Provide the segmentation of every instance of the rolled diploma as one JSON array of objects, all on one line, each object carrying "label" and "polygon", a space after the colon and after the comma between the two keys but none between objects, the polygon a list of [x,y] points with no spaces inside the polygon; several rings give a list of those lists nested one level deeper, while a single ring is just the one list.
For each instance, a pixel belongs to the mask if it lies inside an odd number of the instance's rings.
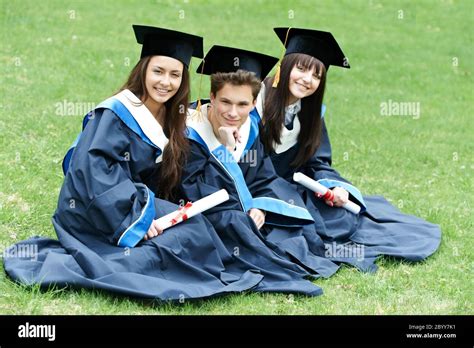
[{"label": "rolled diploma", "polygon": [[[198,214],[214,207],[228,200],[229,196],[225,189],[222,189],[212,194],[200,199],[193,203],[187,208],[183,207],[173,212],[159,218],[157,222],[160,228],[164,230],[187,219],[192,217]],[[186,209],[183,215],[183,208]]]},{"label": "rolled diploma", "polygon": [[[316,181],[303,174],[303,173],[298,172],[293,174],[293,179],[294,181],[317,193],[323,196],[327,193],[328,189],[324,186],[320,184]],[[360,206],[355,203],[351,201],[349,201],[342,206],[342,207],[351,212],[357,215],[360,211]]]}]

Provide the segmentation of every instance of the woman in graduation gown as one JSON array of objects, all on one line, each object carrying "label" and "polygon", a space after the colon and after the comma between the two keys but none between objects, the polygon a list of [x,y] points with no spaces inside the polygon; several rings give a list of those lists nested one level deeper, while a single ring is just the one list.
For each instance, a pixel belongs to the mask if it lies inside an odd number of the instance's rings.
[{"label": "woman in graduation gown", "polygon": [[[299,190],[313,216],[324,221],[324,226],[320,226],[319,233],[325,242],[328,256],[332,260],[352,264],[363,270],[376,271],[375,259],[380,255],[387,255],[411,261],[421,261],[436,251],[439,245],[441,236],[440,227],[419,218],[402,213],[381,196],[365,196],[354,186],[331,167],[331,148],[324,120],[325,107],[322,103],[324,92],[327,69],[332,65],[349,68],[349,64],[338,44],[331,33],[314,30],[291,28],[275,28],[275,32],[287,49],[275,76],[266,79],[258,97],[256,111],[262,118],[261,139],[279,175],[291,182],[295,172],[301,172],[332,190],[334,194],[334,201],[322,201],[312,192],[299,185]],[[354,214],[341,207],[349,199],[362,207],[361,214]]]},{"label": "woman in graduation gown", "polygon": [[194,111],[190,110],[188,121],[188,133],[191,143],[191,151],[183,171],[182,190],[190,200],[196,200],[225,187],[231,199],[205,213],[229,251],[234,253],[239,259],[260,271],[265,277],[254,290],[261,291],[296,292],[315,296],[321,293],[318,287],[304,278],[329,277],[338,269],[337,265],[324,257],[324,245],[315,231],[314,221],[297,192],[283,179],[277,176],[269,157],[265,156],[258,135],[260,118],[248,113],[253,109],[261,83],[259,77],[267,75],[278,59],[258,53],[224,46],[213,46],[197,71],[211,76],[211,100]]},{"label": "woman in graduation gown", "polygon": [[135,25],[134,29],[138,43],[143,44],[141,58],[132,71],[127,81],[117,94],[103,102],[84,118],[82,132],[65,158],[63,165],[65,176],[53,222],[59,241],[36,237],[14,245],[17,250],[33,244],[39,253],[33,257],[14,257],[3,260],[6,271],[14,280],[29,284],[38,283],[45,287],[52,285],[102,289],[136,297],[182,301],[253,289],[261,280],[262,275],[248,267],[236,265],[232,255],[227,251],[209,222],[201,214],[162,232],[155,219],[179,209],[169,200],[176,200],[176,189],[188,148],[185,133],[185,122],[189,92],[188,66],[193,55],[202,58],[202,37],[159,28]]}]

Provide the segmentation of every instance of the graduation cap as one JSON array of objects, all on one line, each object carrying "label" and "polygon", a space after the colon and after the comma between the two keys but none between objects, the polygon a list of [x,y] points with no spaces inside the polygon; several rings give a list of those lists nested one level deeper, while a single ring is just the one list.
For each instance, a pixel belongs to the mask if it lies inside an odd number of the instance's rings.
[{"label": "graduation cap", "polygon": [[307,29],[281,27],[273,29],[286,48],[285,55],[293,53],[301,53],[309,55],[318,59],[324,64],[327,70],[330,65],[339,66],[345,68],[350,68],[347,60],[339,45],[332,34],[329,32]]},{"label": "graduation cap", "polygon": [[174,58],[179,60],[188,68],[192,56],[199,58],[203,58],[203,38],[201,37],[177,31],[149,26],[133,25],[134,32],[138,43],[143,45],[141,53],[141,58],[152,55],[162,55]]},{"label": "graduation cap", "polygon": [[218,72],[235,72],[239,69],[254,72],[257,77],[261,79],[267,76],[273,67],[278,62],[278,58],[256,52],[224,46],[214,45],[208,52],[201,63],[196,72],[201,74],[208,75]]}]

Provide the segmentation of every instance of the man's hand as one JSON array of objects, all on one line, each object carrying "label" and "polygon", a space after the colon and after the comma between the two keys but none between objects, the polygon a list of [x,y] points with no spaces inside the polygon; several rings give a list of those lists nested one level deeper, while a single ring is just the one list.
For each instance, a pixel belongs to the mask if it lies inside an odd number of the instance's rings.
[{"label": "man's hand", "polygon": [[253,208],[248,211],[249,216],[253,219],[259,230],[263,226],[265,222],[265,216],[264,212],[259,209]]},{"label": "man's hand", "polygon": [[157,220],[153,220],[147,233],[144,237],[145,240],[151,239],[163,233],[163,231],[158,225]]},{"label": "man's hand", "polygon": [[218,128],[218,130],[220,138],[223,144],[229,151],[234,152],[236,147],[236,142],[241,142],[241,138],[238,127],[227,127],[223,126]]}]

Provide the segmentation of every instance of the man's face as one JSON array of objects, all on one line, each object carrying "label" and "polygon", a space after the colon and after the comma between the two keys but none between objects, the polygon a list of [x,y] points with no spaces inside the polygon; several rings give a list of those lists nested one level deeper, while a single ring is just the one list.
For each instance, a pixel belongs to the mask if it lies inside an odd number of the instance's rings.
[{"label": "man's face", "polygon": [[226,127],[235,127],[240,128],[247,119],[250,113],[255,106],[256,102],[253,98],[251,86],[247,85],[237,86],[227,83],[215,95],[211,94],[212,116],[211,122],[214,128],[216,129],[223,126]]}]

